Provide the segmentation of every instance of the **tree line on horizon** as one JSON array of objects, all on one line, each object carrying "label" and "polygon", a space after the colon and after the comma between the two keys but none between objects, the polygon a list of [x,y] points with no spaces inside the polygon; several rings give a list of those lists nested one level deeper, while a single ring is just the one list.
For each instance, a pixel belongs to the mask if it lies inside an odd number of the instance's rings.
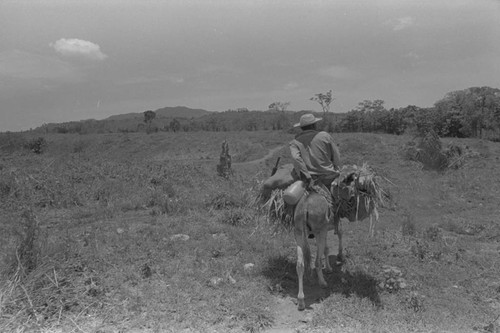
[{"label": "tree line on horizon", "polygon": [[[331,132],[373,132],[399,135],[410,132],[416,134],[424,133],[432,129],[441,137],[472,137],[500,141],[500,89],[488,87],[472,87],[462,90],[449,92],[432,107],[424,108],[412,105],[400,108],[385,108],[383,100],[364,100],[351,110],[344,113],[329,112],[329,105],[334,100],[331,90],[325,94],[316,94],[312,99],[321,105],[323,112],[313,112],[318,116],[324,117],[322,129]],[[108,120],[91,120],[53,124],[45,124],[33,131],[45,133],[78,133],[82,134],[124,132],[145,132],[149,133],[161,131],[179,132],[204,131],[246,131],[269,130],[291,130],[302,114],[312,111],[288,111],[289,102],[273,102],[267,111],[250,111],[246,108],[211,113],[200,117],[184,118],[155,117],[154,111],[144,111],[144,119]]]}]

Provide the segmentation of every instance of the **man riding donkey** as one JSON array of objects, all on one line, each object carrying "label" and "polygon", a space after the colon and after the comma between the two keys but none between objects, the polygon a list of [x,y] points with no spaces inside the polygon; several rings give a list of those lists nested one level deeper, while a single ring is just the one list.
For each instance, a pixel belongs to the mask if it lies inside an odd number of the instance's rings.
[{"label": "man riding donkey", "polygon": [[290,142],[290,149],[295,171],[304,182],[308,185],[314,182],[323,184],[328,190],[331,184],[340,174],[340,155],[337,147],[330,134],[324,131],[317,131],[317,124],[323,118],[317,118],[311,114],[305,114],[300,118],[300,122],[294,125],[294,127],[300,127],[303,131],[296,135],[295,139]]},{"label": "man riding donkey", "polygon": [[[333,270],[328,259],[327,232],[333,229],[338,237],[338,247],[337,264],[341,264],[345,261],[342,242],[341,218],[346,218],[350,221],[359,221],[369,217],[372,232],[372,213],[378,220],[377,205],[382,202],[382,191],[377,183],[376,176],[372,169],[366,164],[361,167],[354,166],[350,168],[343,167],[341,176],[340,163],[340,155],[336,145],[329,133],[317,130],[317,123],[322,119],[310,114],[304,114],[294,127],[300,127],[302,131],[290,142],[290,150],[293,163],[279,170],[264,182],[262,190],[262,198],[267,200],[268,207],[289,207],[292,211],[293,228],[297,245],[297,270],[299,287],[298,298],[298,309],[302,311],[305,307],[305,301],[303,289],[303,276],[310,268],[311,254],[307,238],[316,238],[317,251],[315,267],[319,284],[323,287],[328,286],[322,272],[322,256],[325,256],[325,269],[330,272]],[[282,193],[282,199],[287,205],[279,204],[279,197],[274,193]],[[289,213],[281,216],[282,221],[288,220]]]},{"label": "man riding donkey", "polygon": [[[365,163],[360,167],[354,165],[350,167],[343,166],[340,171],[340,155],[336,145],[329,133],[317,130],[317,123],[322,119],[310,114],[304,114],[294,126],[303,129],[290,143],[290,151],[293,163],[283,167],[265,181],[262,190],[262,197],[272,212],[275,207],[289,207],[292,211],[293,228],[297,245],[297,272],[299,288],[297,298],[299,311],[306,307],[303,285],[303,275],[310,270],[311,252],[307,238],[316,238],[316,257],[315,268],[320,286],[327,287],[322,270],[322,257],[325,256],[325,268],[329,273],[333,270],[328,259],[327,232],[333,229],[337,235],[339,241],[338,245],[337,264],[342,264],[345,260],[343,252],[341,218],[346,218],[352,222],[370,218],[370,231],[373,236],[372,214],[378,220],[377,206],[383,203],[384,192],[379,186],[374,171]],[[290,213],[277,215],[283,221],[287,221]],[[282,198],[276,194],[282,193]],[[273,173],[277,167],[279,158]]]},{"label": "man riding donkey", "polygon": [[318,130],[317,124],[323,118],[317,118],[312,114],[304,114],[300,119],[299,123],[295,124],[294,127],[300,127],[302,131],[294,137],[296,138],[289,143],[293,165],[286,165],[276,173],[265,181],[262,188],[262,197],[267,200],[274,189],[283,189],[300,179],[306,189],[314,186],[315,189],[321,191],[328,198],[329,203],[331,203],[330,192],[330,187],[332,183],[340,174],[340,155],[338,149],[331,136],[328,132]]},{"label": "man riding donkey", "polygon": [[[343,258],[341,232],[339,228],[340,217],[334,213],[332,194],[330,191],[332,182],[340,176],[340,155],[338,149],[331,136],[326,132],[318,130],[317,124],[323,118],[317,118],[312,114],[304,114],[294,127],[300,127],[301,131],[290,143],[290,150],[293,161],[293,170],[282,169],[281,174],[274,175],[266,180],[263,189],[263,196],[277,188],[285,189],[282,199],[289,205],[293,206],[293,219],[295,239],[297,244],[297,271],[299,284],[298,301],[298,309],[302,311],[305,307],[305,301],[303,289],[303,279],[304,273],[309,271],[311,256],[307,238],[316,238],[317,248],[316,262],[315,266],[319,283],[323,288],[327,285],[322,272],[321,257],[325,255],[325,263],[327,271],[332,271],[328,258],[327,231],[333,228],[339,237],[339,251],[338,258]],[[310,193],[304,195],[305,190]]]}]

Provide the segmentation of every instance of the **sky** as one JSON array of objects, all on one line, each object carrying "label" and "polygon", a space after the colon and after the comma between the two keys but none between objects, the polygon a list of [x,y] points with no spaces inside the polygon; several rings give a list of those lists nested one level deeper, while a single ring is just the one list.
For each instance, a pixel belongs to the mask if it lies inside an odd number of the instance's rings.
[{"label": "sky", "polygon": [[89,119],[103,119],[112,115],[158,109],[167,106],[184,106],[219,111],[246,107],[250,110],[266,110],[272,102],[290,102],[289,110],[321,110],[320,104],[310,100],[315,94],[333,90],[332,112],[348,112],[364,100],[384,99],[386,108],[411,106],[430,107],[449,92],[476,86],[500,87],[500,0],[196,0],[0,0],[0,131],[20,131],[50,123]]}]

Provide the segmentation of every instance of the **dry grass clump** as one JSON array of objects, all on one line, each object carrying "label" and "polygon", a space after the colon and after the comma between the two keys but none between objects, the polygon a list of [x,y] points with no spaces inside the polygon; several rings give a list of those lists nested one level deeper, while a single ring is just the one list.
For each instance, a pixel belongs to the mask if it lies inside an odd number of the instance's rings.
[{"label": "dry grass clump", "polygon": [[89,272],[85,272],[76,262],[72,265],[65,263],[61,265],[50,261],[41,264],[24,277],[18,272],[9,279],[1,294],[3,294],[1,314],[5,318],[9,318],[4,329],[9,329],[9,321],[14,324],[26,327],[44,327],[51,326],[73,316],[85,316],[96,311],[100,303],[97,299],[104,294],[98,278]]},{"label": "dry grass clump", "polygon": [[429,130],[424,136],[420,138],[419,142],[417,145],[417,160],[423,163],[425,169],[443,170],[447,165],[447,159],[442,150],[442,144],[438,135],[432,130]]},{"label": "dry grass clump", "polygon": [[37,137],[39,138],[34,138],[29,141],[25,144],[25,148],[30,150],[36,154],[40,154],[43,152],[47,145],[47,142],[44,137]]},{"label": "dry grass clump", "polygon": [[424,169],[443,171],[447,169],[457,169],[464,165],[465,161],[467,158],[475,155],[470,149],[450,142],[445,148],[438,135],[433,130],[429,130],[428,132],[421,136],[415,138],[403,147],[403,155],[406,159],[419,162],[422,164]]},{"label": "dry grass clump", "polygon": [[443,150],[444,155],[447,157],[447,169],[457,169],[465,165],[467,159],[473,157],[478,156],[478,154],[465,145],[465,147],[451,142]]},{"label": "dry grass clump", "polygon": [[74,316],[76,312],[80,315],[89,313],[90,309],[97,308],[96,297],[103,293],[96,284],[98,280],[90,271],[86,271],[82,265],[80,258],[68,255],[69,243],[60,245],[60,249],[51,257],[47,249],[47,235],[42,232],[39,219],[30,209],[26,209],[22,217],[21,228],[17,232],[17,244],[7,262],[9,268],[2,273],[3,284],[0,290],[0,319],[2,331],[20,331],[52,326],[57,320],[58,324],[69,315]]},{"label": "dry grass clump", "polygon": [[219,192],[214,197],[207,200],[206,204],[207,208],[215,210],[219,210],[233,208],[237,208],[245,206],[245,204],[239,196],[226,192]]},{"label": "dry grass clump", "polygon": [[41,249],[41,230],[38,218],[34,214],[31,210],[28,209],[23,212],[23,219],[21,225],[22,230],[18,231],[18,245],[16,251],[17,265],[17,269],[21,274],[23,276],[27,275],[37,267],[40,261]]},{"label": "dry grass clump", "polygon": [[224,224],[228,224],[234,226],[241,226],[255,223],[256,219],[256,214],[260,214],[258,202],[259,198],[256,194],[258,191],[259,183],[254,181],[241,178],[232,177],[228,180],[221,181],[212,195],[206,197],[204,201],[205,207],[212,215],[216,217],[218,221]]}]

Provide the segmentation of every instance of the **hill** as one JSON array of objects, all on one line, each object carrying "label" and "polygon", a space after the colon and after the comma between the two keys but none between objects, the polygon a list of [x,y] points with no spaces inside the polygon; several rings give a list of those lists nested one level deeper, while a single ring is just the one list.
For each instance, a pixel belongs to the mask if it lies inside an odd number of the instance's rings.
[{"label": "hill", "polygon": [[[97,133],[131,132],[144,131],[146,127],[144,121],[144,112],[133,112],[124,114],[114,115],[104,119],[100,120],[91,119],[61,123],[49,123],[36,128],[34,132],[51,133],[78,133],[82,134]],[[183,106],[178,106],[174,107],[166,107],[155,110],[156,116],[153,122],[153,126],[156,130],[163,129],[168,126],[171,120],[177,118],[182,122],[188,122],[194,118],[199,119],[212,114],[217,113],[201,109],[193,109]]]},{"label": "hill", "polygon": [[[178,106],[174,107],[164,107],[153,111],[156,113],[156,117],[161,118],[198,118],[212,113],[213,112],[202,109],[193,109],[183,106]],[[134,113],[130,113],[111,116],[103,120],[126,120],[130,119],[143,118],[143,112],[138,112]]]}]

